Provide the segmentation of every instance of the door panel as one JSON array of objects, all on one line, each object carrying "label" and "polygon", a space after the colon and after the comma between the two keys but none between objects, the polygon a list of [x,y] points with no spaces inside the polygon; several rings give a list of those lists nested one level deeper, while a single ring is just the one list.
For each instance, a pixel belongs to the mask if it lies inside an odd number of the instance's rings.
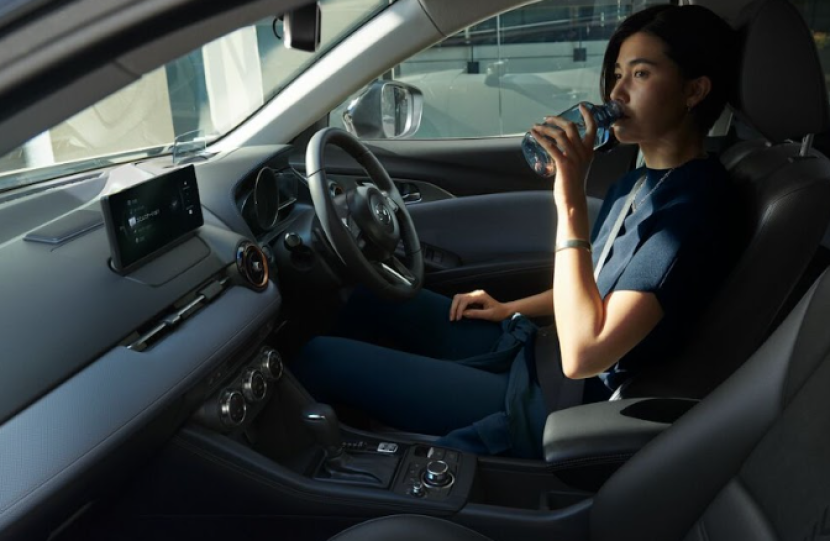
[{"label": "door panel", "polygon": [[[555,240],[555,213],[551,192],[546,190],[483,195],[412,205],[408,207],[424,247],[427,270],[426,287],[447,294],[483,288],[501,300],[512,299],[537,293],[552,286],[553,258],[552,247]],[[592,223],[599,211],[601,200],[589,197],[589,211]]]},{"label": "door panel", "polygon": [[[552,286],[553,264],[552,248],[555,238],[555,215],[550,181],[536,176],[526,164],[519,148],[520,137],[501,137],[480,139],[373,141],[367,143],[398,185],[420,197],[407,205],[425,250],[428,288],[447,294],[483,288],[502,301],[536,293]],[[608,185],[631,169],[636,158],[636,147],[617,147],[608,153],[597,153],[587,181],[591,219],[595,218]],[[324,161],[331,180],[346,177],[358,180],[366,178],[366,173],[354,160],[335,147],[328,147]],[[304,166],[294,160],[297,168],[303,170]]]}]

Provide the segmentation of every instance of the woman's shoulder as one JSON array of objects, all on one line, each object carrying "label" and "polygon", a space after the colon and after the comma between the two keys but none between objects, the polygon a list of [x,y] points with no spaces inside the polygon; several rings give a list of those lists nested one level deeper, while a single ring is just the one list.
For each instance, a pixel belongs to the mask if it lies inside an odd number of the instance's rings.
[{"label": "woman's shoulder", "polygon": [[726,198],[730,197],[732,191],[732,184],[730,176],[717,157],[711,155],[704,158],[700,158],[686,164],[678,172],[672,195],[676,204],[691,205],[705,205],[718,204]]}]

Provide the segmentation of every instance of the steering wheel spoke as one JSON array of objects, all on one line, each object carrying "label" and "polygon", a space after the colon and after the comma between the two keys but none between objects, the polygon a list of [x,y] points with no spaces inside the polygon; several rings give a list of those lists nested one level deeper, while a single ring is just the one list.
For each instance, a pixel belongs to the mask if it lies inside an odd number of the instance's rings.
[{"label": "steering wheel spoke", "polygon": [[418,280],[401,261],[396,256],[392,256],[385,261],[381,262],[372,262],[375,267],[386,280],[393,284],[400,284],[410,287],[414,287]]},{"label": "steering wheel spoke", "polygon": [[397,213],[400,209],[400,207],[391,195],[387,191],[383,190],[381,192],[385,199],[389,207],[393,212]]},{"label": "steering wheel spoke", "polygon": [[355,242],[358,248],[362,252],[364,252],[367,245],[367,241],[365,237],[359,230],[355,236]]}]

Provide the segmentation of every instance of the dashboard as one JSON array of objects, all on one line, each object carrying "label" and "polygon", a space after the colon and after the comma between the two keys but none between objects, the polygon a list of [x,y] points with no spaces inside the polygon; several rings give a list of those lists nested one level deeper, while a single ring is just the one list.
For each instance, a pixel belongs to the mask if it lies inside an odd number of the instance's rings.
[{"label": "dashboard", "polygon": [[204,224],[172,249],[164,250],[126,272],[117,272],[110,266],[111,250],[98,199],[172,170],[167,157],[61,180],[46,190],[0,200],[0,275],[4,276],[0,336],[5,349],[0,361],[0,487],[0,538],[30,527],[53,529],[56,525],[43,520],[52,505],[67,505],[66,513],[73,513],[77,492],[100,467],[117,465],[129,442],[150,432],[161,442],[188,418],[227,432],[243,425],[267,397],[269,385],[281,375],[279,352],[264,343],[279,324],[282,301],[272,257],[260,261],[271,276],[253,273],[258,244],[276,238],[300,208],[307,217],[309,208],[300,175],[289,166],[287,145],[237,149],[194,164]]}]

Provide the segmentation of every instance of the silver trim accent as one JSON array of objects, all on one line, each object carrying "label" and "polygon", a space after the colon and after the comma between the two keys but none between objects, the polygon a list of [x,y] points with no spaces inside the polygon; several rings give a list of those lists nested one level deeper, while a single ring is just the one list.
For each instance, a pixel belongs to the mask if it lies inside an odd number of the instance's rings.
[{"label": "silver trim accent", "polygon": [[399,448],[398,444],[390,442],[380,442],[377,448],[377,452],[381,453],[390,454],[396,454]]},{"label": "silver trim accent", "polygon": [[[243,394],[246,399],[252,402],[259,402],[266,398],[268,391],[268,384],[267,379],[260,369],[249,369],[246,373],[243,379]],[[262,378],[263,391],[261,396],[257,396],[255,393],[254,380],[257,377]]]},{"label": "silver trim accent", "polygon": [[[260,363],[261,369],[266,376],[266,379],[273,381],[278,381],[282,376],[284,372],[284,365],[280,354],[276,349],[268,348],[263,351],[263,361]],[[271,369],[271,361],[272,357],[276,357],[276,360],[279,371],[275,374]]]},{"label": "silver trim accent", "polygon": [[[447,489],[453,485],[456,478],[450,470],[449,466],[444,460],[435,460],[429,462],[425,468],[421,476],[424,484],[433,489]],[[438,484],[429,480],[428,473],[430,473],[433,477],[446,476],[448,480],[448,482],[444,484]],[[437,465],[442,465],[444,466],[444,471],[439,473],[430,472],[430,466]]]},{"label": "silver trim accent", "polygon": [[384,271],[388,272],[392,276],[397,279],[403,284],[412,287],[413,283],[395,270],[390,267],[385,263],[380,263],[380,265]]},{"label": "silver trim accent", "polygon": [[448,471],[449,482],[444,485],[435,485],[427,481],[425,477],[425,472],[421,474],[421,479],[426,488],[433,490],[447,490],[451,488],[454,484],[455,480],[455,475]]},{"label": "silver trim accent", "polygon": [[311,414],[306,415],[306,418],[310,420],[324,420],[327,418],[323,415],[313,413]]},{"label": "silver trim accent", "polygon": [[[181,308],[163,318],[158,324],[127,346],[128,349],[139,352],[146,350],[149,342],[158,334],[166,330],[175,328],[184,320],[191,316],[211,302],[205,294],[199,294],[190,302]],[[217,282],[213,282],[199,291],[205,291],[211,288],[216,283],[219,289],[210,299],[218,297],[224,290],[230,278],[226,277]]]},{"label": "silver trim accent", "polygon": [[[245,420],[247,416],[247,403],[243,394],[236,390],[226,390],[220,399],[220,418],[222,422],[229,426],[240,426]],[[237,422],[232,419],[230,411],[231,405],[231,401],[235,395],[239,395],[243,401],[243,414],[242,419]]]}]

